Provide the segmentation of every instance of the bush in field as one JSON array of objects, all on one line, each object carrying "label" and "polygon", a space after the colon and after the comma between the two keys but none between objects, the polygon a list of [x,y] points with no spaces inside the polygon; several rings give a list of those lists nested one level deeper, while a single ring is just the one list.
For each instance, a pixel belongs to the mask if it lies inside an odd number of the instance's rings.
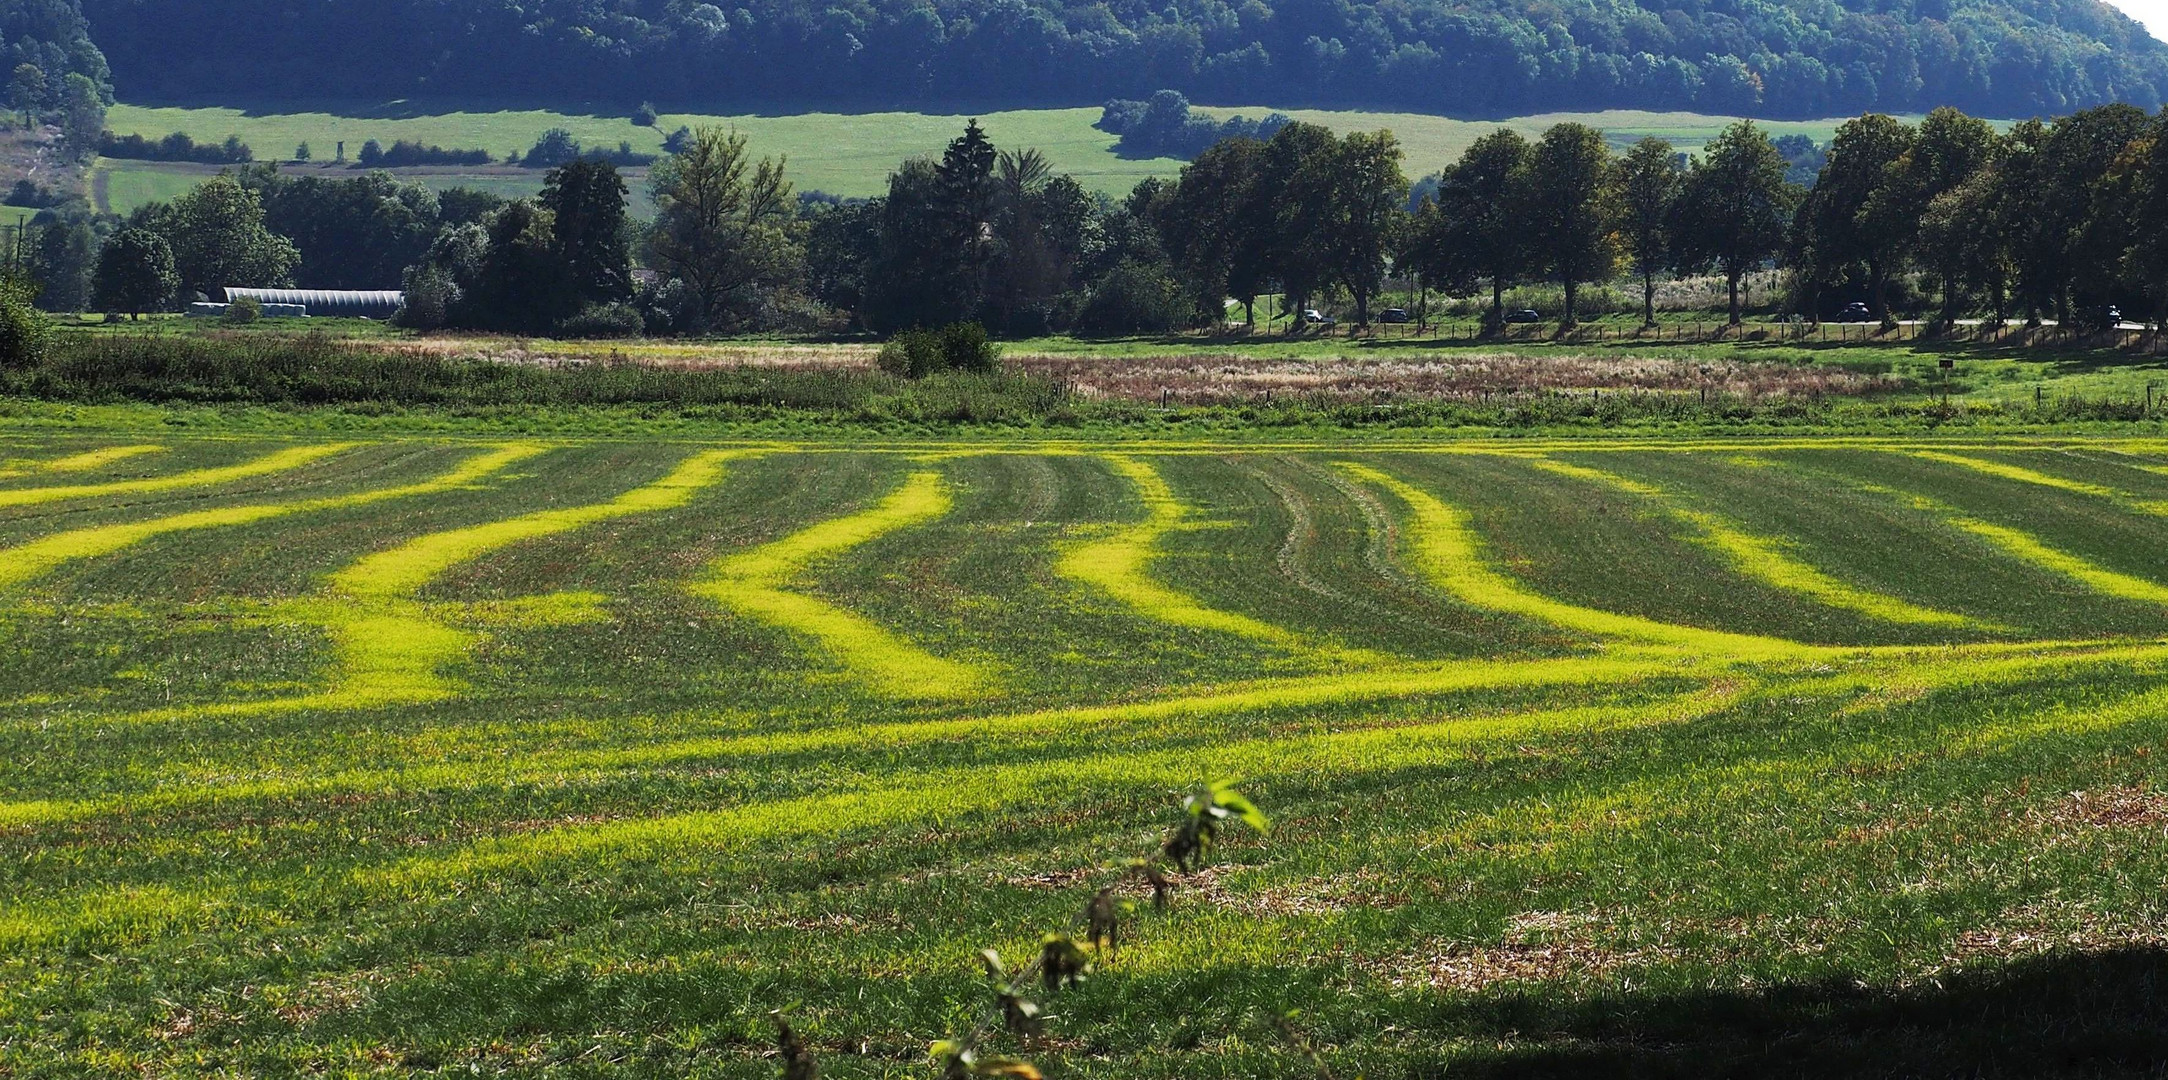
[{"label": "bush in field", "polygon": [[34,366],[44,360],[51,326],[34,304],[37,294],[35,283],[17,273],[0,279],[0,368],[19,369]]},{"label": "bush in field", "polygon": [[637,126],[654,128],[658,118],[657,110],[652,103],[643,102],[636,108],[631,117],[631,121]]},{"label": "bush in field", "polygon": [[252,298],[245,297],[229,303],[222,318],[225,323],[236,325],[245,325],[255,323],[263,317],[263,310],[260,302]]},{"label": "bush in field", "polygon": [[565,321],[558,330],[561,335],[568,338],[617,339],[639,337],[645,328],[645,319],[640,310],[629,303],[614,302],[589,305]]},{"label": "bush in field", "polygon": [[936,331],[917,329],[900,332],[883,345],[876,362],[881,371],[915,380],[944,370],[989,375],[998,368],[998,350],[988,339],[984,328],[976,323],[955,323]]}]

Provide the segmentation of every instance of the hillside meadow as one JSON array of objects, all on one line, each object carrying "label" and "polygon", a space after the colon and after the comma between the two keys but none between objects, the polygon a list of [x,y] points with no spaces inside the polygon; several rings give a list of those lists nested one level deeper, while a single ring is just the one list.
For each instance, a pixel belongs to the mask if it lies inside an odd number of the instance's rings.
[{"label": "hillside meadow", "polygon": [[1344,442],[718,441],[497,435],[278,437],[97,424],[90,409],[69,429],[10,419],[0,469],[0,1071],[15,1074],[774,1076],[773,1010],[783,1010],[830,1077],[933,1076],[927,1044],[977,1027],[994,1003],[975,952],[1024,960],[1167,834],[1196,785],[1230,781],[1271,818],[1267,830],[1230,829],[1155,912],[1140,882],[1108,895],[1138,902],[1082,984],[1044,994],[1044,1032],[987,1041],[1060,1076],[2029,1075],[2139,1071],[2162,1044],[2168,748],[2168,445],[2153,439],[1432,440],[1390,447]]},{"label": "hillside meadow", "polygon": [[[614,147],[623,140],[642,152],[659,153],[664,135],[682,125],[721,124],[743,131],[756,154],[786,156],[795,187],[849,197],[879,195],[895,165],[912,156],[937,155],[971,117],[914,113],[743,115],[664,114],[653,128],[639,127],[626,117],[526,109],[497,111],[421,102],[396,102],[378,106],[332,105],[272,113],[231,107],[156,107],[122,104],[112,108],[107,125],[118,135],[139,134],[152,139],[178,130],[210,143],[237,134],[263,160],[285,160],[305,141],[317,162],[329,161],[344,140],[350,161],[369,138],[386,145],[402,139],[455,148],[484,148],[499,158],[526,149],[547,129],[562,127],[589,145]],[[1338,131],[1392,129],[1402,141],[1411,179],[1443,168],[1484,133],[1504,125],[1534,136],[1557,122],[1578,121],[1600,127],[1620,148],[1646,135],[1661,135],[1689,152],[1716,135],[1733,118],[1627,110],[1531,116],[1492,122],[1403,113],[1279,110]],[[1040,148],[1056,172],[1074,175],[1087,189],[1120,196],[1144,178],[1177,174],[1182,162],[1169,158],[1129,159],[1114,153],[1115,137],[1092,127],[1101,110],[1079,108],[994,112],[977,117],[998,146]],[[202,167],[102,159],[95,168],[108,177],[109,210],[123,214],[151,198],[169,198],[195,183]],[[540,173],[516,168],[398,170],[435,187],[461,183],[515,195],[540,189]],[[1766,123],[1774,134],[1802,133],[1826,143],[1840,120]],[[1276,110],[1268,107],[1199,107],[1199,112],[1217,117],[1239,114],[1257,118]]]}]

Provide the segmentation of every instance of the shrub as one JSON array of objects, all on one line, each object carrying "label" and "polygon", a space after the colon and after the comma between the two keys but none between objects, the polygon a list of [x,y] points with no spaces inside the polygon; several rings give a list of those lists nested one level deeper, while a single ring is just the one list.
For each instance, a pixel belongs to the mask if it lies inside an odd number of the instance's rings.
[{"label": "shrub", "polygon": [[35,284],[18,274],[0,280],[0,368],[23,369],[35,366],[44,361],[50,337],[50,323],[34,306],[37,290]]},{"label": "shrub", "polygon": [[990,341],[984,328],[976,322],[959,322],[943,328],[938,334],[940,350],[944,366],[949,370],[978,374],[991,374],[998,368],[998,351]]},{"label": "shrub", "polygon": [[559,329],[561,335],[572,338],[629,338],[639,336],[645,328],[645,320],[638,308],[626,303],[592,304],[563,322]]},{"label": "shrub", "polygon": [[875,361],[881,371],[915,380],[944,370],[975,374],[992,374],[998,369],[998,350],[988,339],[984,328],[977,323],[966,322],[952,324],[937,331],[916,329],[899,332],[883,345]]},{"label": "shrub", "polygon": [[941,343],[938,335],[928,330],[914,329],[895,334],[882,346],[876,361],[879,369],[890,374],[914,379],[925,377],[941,368]]},{"label": "shrub", "polygon": [[228,324],[245,325],[256,322],[263,317],[262,304],[253,298],[244,297],[228,304],[222,319]]},{"label": "shrub", "polygon": [[636,126],[647,127],[654,127],[659,116],[653,103],[643,102],[632,113],[631,120]]}]

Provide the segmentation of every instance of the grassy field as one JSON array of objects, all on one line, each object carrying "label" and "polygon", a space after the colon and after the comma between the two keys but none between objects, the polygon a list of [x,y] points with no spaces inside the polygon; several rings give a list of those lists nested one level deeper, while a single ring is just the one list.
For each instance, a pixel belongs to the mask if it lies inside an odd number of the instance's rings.
[{"label": "grassy field", "polygon": [[[846,196],[877,195],[896,164],[912,156],[937,155],[968,117],[905,113],[712,116],[693,114],[664,114],[654,128],[636,127],[628,118],[533,110],[465,111],[449,106],[402,102],[382,106],[330,105],[271,114],[235,108],[115,106],[108,121],[115,133],[153,137],[180,130],[203,142],[239,135],[264,160],[288,158],[300,142],[308,142],[317,161],[329,160],[343,139],[350,159],[371,138],[387,144],[402,138],[449,147],[486,149],[499,157],[528,147],[550,127],[564,127],[590,145],[614,146],[622,140],[645,152],[659,152],[664,134],[680,125],[726,124],[746,133],[756,154],[787,156],[796,187]],[[1392,128],[1407,150],[1406,170],[1415,178],[1450,163],[1477,137],[1502,125],[1533,134],[1569,119],[1602,127],[1620,147],[1651,133],[1673,139],[1683,149],[1697,149],[1732,120],[1695,114],[1624,111],[1533,116],[1496,122],[1460,120],[1417,114],[1291,110],[1290,115],[1343,131]],[[1057,171],[1075,175],[1090,189],[1120,196],[1145,177],[1174,175],[1182,163],[1169,159],[1125,159],[1113,153],[1114,137],[1093,128],[1098,108],[995,112],[979,117],[992,138],[1003,147],[1034,146],[1045,152]],[[132,162],[114,174],[129,177],[130,193],[190,172],[186,168]],[[1839,121],[1768,123],[1776,134],[1802,133],[1826,142]],[[1208,114],[1263,116],[1271,107],[1205,108]],[[133,179],[134,174],[165,174],[165,180]],[[113,207],[125,213],[120,193]]]},{"label": "grassy field", "polygon": [[1162,837],[1192,784],[1232,780],[1274,819],[1268,833],[1232,831],[1162,913],[1139,910],[1084,984],[1048,995],[1045,1034],[994,1041],[1061,1076],[1250,1077],[1344,1076],[2142,1074],[2162,1047],[2168,747],[2168,442],[2131,440],[1434,441],[1391,449],[1350,444],[708,443],[643,439],[203,438],[156,430],[62,433],[15,420],[0,458],[0,603],[0,1074],[774,1076],[772,1009],[785,1009],[831,1077],[932,1076],[926,1044],[973,1028],[991,1003],[975,950],[1021,960]]},{"label": "grassy field", "polygon": [[[122,105],[110,111],[109,126],[118,134],[138,133],[152,137],[179,130],[203,140],[238,135],[264,160],[283,159],[305,140],[318,160],[328,160],[343,139],[350,159],[372,137],[387,145],[400,138],[450,147],[487,149],[498,157],[528,148],[545,129],[562,126],[589,145],[613,146],[625,140],[642,152],[660,152],[663,136],[680,125],[725,124],[745,133],[755,154],[789,157],[789,174],[799,190],[820,190],[844,196],[868,196],[884,190],[888,173],[909,156],[935,155],[961,131],[968,117],[906,113],[745,116],[663,115],[654,128],[638,127],[625,118],[532,111],[475,112],[345,108],[328,111],[260,114],[225,108],[150,108]],[[992,137],[1003,146],[1035,146],[1045,152],[1058,171],[1073,174],[1090,189],[1121,195],[1146,176],[1171,175],[1181,163],[1165,159],[1127,160],[1112,153],[1114,137],[1090,127],[1100,113],[1096,108],[987,113],[979,119]]]}]

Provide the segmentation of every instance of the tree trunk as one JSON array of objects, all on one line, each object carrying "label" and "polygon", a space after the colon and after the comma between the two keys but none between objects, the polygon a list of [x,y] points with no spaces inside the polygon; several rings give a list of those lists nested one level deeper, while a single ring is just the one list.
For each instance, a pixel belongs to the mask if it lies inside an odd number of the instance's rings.
[{"label": "tree trunk", "polygon": [[1655,290],[1654,281],[1654,276],[1652,272],[1644,272],[1643,276],[1644,290],[1644,328],[1653,328],[1656,324],[1653,313],[1654,295]]},{"label": "tree trunk", "polygon": [[1727,284],[1729,304],[1729,325],[1736,326],[1742,324],[1740,296],[1740,283],[1744,270],[1727,269]]},{"label": "tree trunk", "polygon": [[1571,329],[1576,323],[1576,309],[1577,283],[1570,274],[1563,282],[1564,298],[1564,310],[1561,322],[1561,329]]},{"label": "tree trunk", "polygon": [[1869,264],[1872,314],[1878,322],[1886,319],[1888,310],[1885,293],[1886,281],[1881,262],[1870,259]]},{"label": "tree trunk", "polygon": [[1503,326],[1503,302],[1502,298],[1503,288],[1502,282],[1499,278],[1494,276],[1492,282],[1493,301],[1491,322],[1494,327]]}]

